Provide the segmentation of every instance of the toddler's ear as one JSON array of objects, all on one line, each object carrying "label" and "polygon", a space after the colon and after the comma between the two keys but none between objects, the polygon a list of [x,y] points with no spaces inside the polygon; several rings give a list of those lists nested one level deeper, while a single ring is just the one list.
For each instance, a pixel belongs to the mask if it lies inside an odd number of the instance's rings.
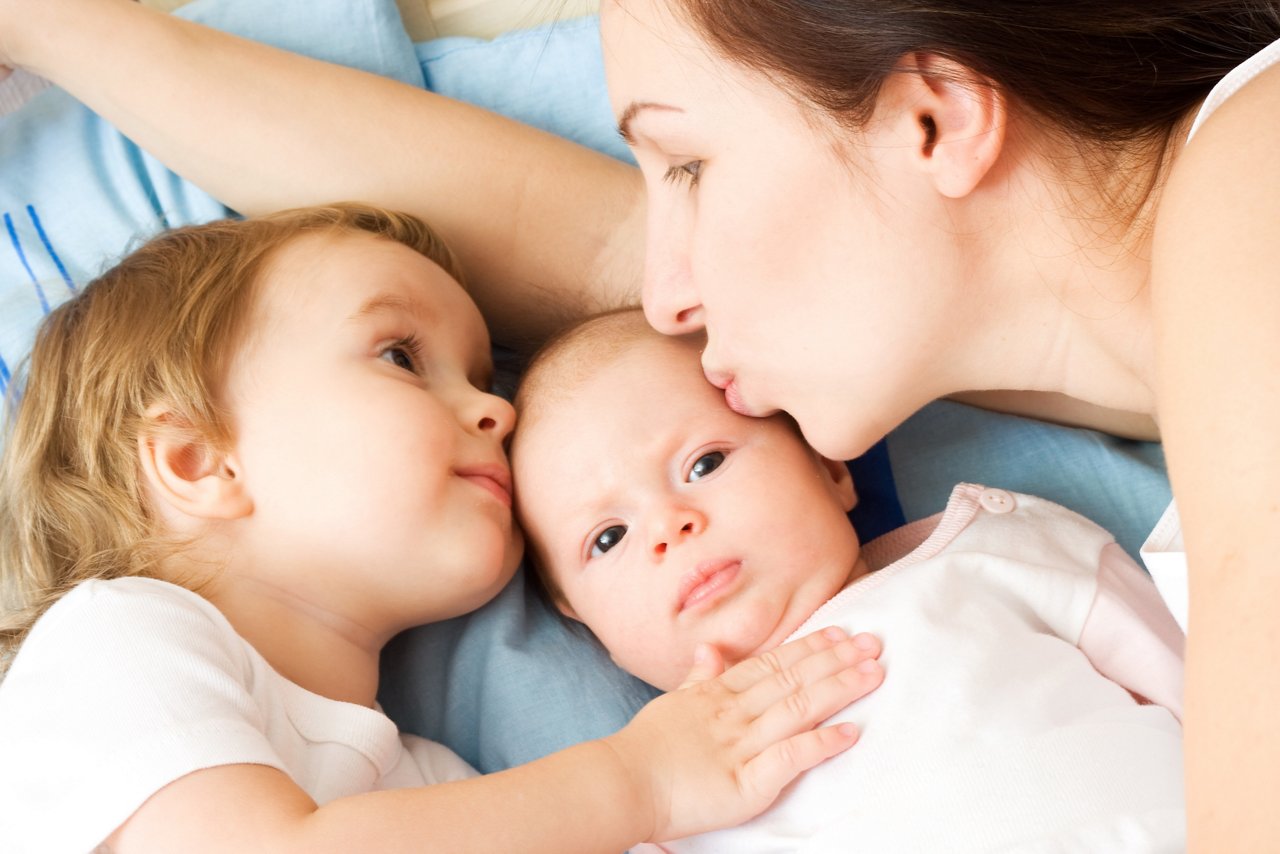
[{"label": "toddler's ear", "polygon": [[852,510],[857,504],[857,496],[850,472],[847,466],[844,462],[832,460],[820,456],[820,462],[830,479],[830,486],[834,496],[846,513]]},{"label": "toddler's ear", "polygon": [[138,440],[139,459],[144,479],[150,487],[153,498],[172,510],[192,518],[229,520],[248,516],[254,508],[237,460],[229,453],[218,450],[193,428],[185,418],[171,411],[153,407],[147,414],[151,427],[143,431]]}]

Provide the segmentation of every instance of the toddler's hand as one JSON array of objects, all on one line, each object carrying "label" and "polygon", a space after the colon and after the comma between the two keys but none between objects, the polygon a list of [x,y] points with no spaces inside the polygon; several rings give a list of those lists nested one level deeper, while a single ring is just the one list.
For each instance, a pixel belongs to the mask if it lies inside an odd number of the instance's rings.
[{"label": "toddler's hand", "polygon": [[874,690],[884,678],[878,661],[880,643],[865,633],[851,640],[842,630],[828,628],[741,662],[724,673],[718,652],[705,646],[687,682],[678,690],[658,698],[643,708],[629,725],[605,740],[618,754],[637,784],[641,803],[653,806],[652,841],[661,841],[739,824],[768,808],[785,785],[806,770],[853,745],[859,734],[851,724],[814,728],[837,711]]}]

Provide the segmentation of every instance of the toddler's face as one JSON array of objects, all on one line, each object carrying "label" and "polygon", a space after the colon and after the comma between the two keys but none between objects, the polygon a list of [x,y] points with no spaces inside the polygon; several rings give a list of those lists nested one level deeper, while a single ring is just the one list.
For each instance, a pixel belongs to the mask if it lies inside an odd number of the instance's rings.
[{"label": "toddler's face", "polygon": [[858,541],[846,515],[855,498],[846,468],[818,457],[783,419],[753,419],[732,412],[702,374],[695,345],[656,336],[642,341],[538,413],[518,437],[514,464],[527,534],[540,545],[564,597],[564,612],[586,624],[603,642],[620,666],[660,688],[676,688],[690,669],[694,647],[700,640],[717,645],[730,663],[776,645],[800,625],[810,613],[847,583],[858,556]]},{"label": "toddler's face", "polygon": [[515,418],[508,403],[486,392],[491,372],[489,338],[477,308],[457,283],[438,266],[402,244],[364,234],[305,236],[282,248],[268,267],[246,346],[232,363],[227,387],[236,453],[254,506],[248,536],[255,550],[291,576],[271,579],[319,605],[381,630],[444,618],[475,608],[493,596],[515,571],[521,542],[512,522],[509,469],[502,443]]}]

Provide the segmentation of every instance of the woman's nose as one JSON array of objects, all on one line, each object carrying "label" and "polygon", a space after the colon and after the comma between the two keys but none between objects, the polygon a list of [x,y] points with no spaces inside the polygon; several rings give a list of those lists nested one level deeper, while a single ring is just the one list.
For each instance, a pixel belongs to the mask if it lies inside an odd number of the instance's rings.
[{"label": "woman's nose", "polygon": [[642,290],[643,307],[648,322],[658,331],[671,336],[698,331],[704,326],[703,309],[692,280],[689,247],[689,232],[683,211],[659,207],[651,198],[647,228],[645,262]]}]

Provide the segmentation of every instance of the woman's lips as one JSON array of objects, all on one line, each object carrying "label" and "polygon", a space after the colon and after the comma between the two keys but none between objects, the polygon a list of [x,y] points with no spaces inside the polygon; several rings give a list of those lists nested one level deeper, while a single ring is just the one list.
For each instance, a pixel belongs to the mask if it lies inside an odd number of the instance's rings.
[{"label": "woman's lips", "polygon": [[741,568],[741,561],[721,559],[701,563],[681,578],[677,595],[677,611],[680,612],[708,605],[719,599],[730,587],[737,578]]},{"label": "woman's lips", "polygon": [[723,390],[726,403],[730,409],[741,415],[750,416],[751,413],[737,386],[736,377],[726,372],[703,368],[707,379],[712,385]]},{"label": "woman's lips", "polygon": [[751,414],[738,389],[735,381],[731,381],[724,388],[724,395],[726,403],[731,410],[741,415],[750,416]]}]

